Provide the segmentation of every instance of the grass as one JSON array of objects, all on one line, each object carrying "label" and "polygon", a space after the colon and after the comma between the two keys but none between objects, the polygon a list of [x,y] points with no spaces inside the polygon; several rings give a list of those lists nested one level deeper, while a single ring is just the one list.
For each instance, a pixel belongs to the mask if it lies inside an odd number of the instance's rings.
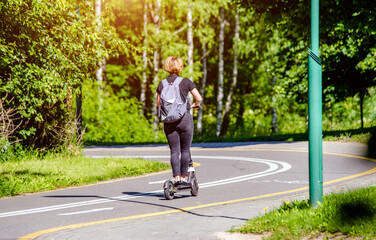
[{"label": "grass", "polygon": [[323,203],[316,208],[311,208],[307,200],[302,201],[286,202],[282,204],[279,208],[264,215],[247,221],[246,225],[237,229],[230,230],[231,232],[250,233],[258,233],[271,232],[271,235],[262,238],[273,240],[277,239],[281,240],[302,239],[312,238],[320,236],[320,239],[327,239],[338,235],[349,238],[361,237],[361,239],[376,239],[376,186],[349,191],[346,193],[343,192],[324,196]]},{"label": "grass", "polygon": [[0,162],[0,197],[12,196],[25,193],[29,193],[50,190],[72,186],[78,186],[116,178],[135,176],[170,169],[170,165],[162,162],[152,161],[136,158],[106,158],[96,159],[80,156],[64,156],[60,154],[48,154],[43,157],[33,154],[31,154],[16,161],[12,161]]}]

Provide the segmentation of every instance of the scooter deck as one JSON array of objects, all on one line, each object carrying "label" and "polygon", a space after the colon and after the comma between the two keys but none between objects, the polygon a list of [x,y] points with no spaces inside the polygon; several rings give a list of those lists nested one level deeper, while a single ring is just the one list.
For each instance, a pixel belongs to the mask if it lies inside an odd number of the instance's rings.
[{"label": "scooter deck", "polygon": [[192,187],[192,183],[189,183],[189,186],[188,184],[186,185],[177,185],[174,187],[178,190],[191,189]]}]

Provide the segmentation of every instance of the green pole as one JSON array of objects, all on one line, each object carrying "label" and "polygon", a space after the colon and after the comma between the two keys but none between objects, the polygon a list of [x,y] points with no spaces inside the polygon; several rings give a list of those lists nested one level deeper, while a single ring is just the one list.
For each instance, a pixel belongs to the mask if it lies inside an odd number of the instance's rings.
[{"label": "green pole", "polygon": [[308,115],[309,119],[309,170],[310,192],[311,207],[317,207],[318,202],[322,202],[323,189],[322,185],[323,179],[322,156],[322,75],[321,60],[319,57],[319,0],[311,0],[311,46],[312,50],[309,50],[309,105],[308,107],[309,111]]}]

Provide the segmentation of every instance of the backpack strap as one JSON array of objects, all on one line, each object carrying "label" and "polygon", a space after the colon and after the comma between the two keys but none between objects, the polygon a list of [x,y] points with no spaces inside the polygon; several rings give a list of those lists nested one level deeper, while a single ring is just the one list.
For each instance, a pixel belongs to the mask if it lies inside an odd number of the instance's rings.
[{"label": "backpack strap", "polygon": [[161,82],[163,86],[164,87],[168,85],[169,84],[167,80],[168,79],[163,79]]},{"label": "backpack strap", "polygon": [[182,77],[178,76],[174,81],[173,83],[175,84],[176,83],[177,85],[181,85],[180,84],[183,79]]},{"label": "backpack strap", "polygon": [[180,84],[183,79],[183,78],[179,76],[172,82],[170,83],[166,80],[168,79],[163,79],[162,82],[163,87],[168,86],[166,85],[171,85],[175,84],[180,85]]}]

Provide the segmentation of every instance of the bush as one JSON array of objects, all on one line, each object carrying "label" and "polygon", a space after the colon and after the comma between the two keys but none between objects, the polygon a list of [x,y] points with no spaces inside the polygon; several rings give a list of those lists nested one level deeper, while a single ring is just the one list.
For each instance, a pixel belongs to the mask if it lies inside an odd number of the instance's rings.
[{"label": "bush", "polygon": [[[51,2],[30,0],[32,1],[9,0],[0,2],[1,13],[0,18],[0,99],[4,101],[6,105],[17,111],[17,120],[15,124],[20,126],[15,135],[23,140],[23,145],[39,148],[56,148],[65,143],[60,138],[56,138],[55,133],[59,131],[72,121],[71,115],[75,110],[71,108],[73,94],[79,91],[83,81],[92,78],[92,74],[98,67],[98,62],[105,57],[114,56],[123,51],[124,42],[118,39],[114,29],[108,25],[108,21],[103,21],[102,28],[98,29],[97,24],[92,24],[95,18],[94,7],[91,1],[84,1],[74,2],[59,0]],[[107,49],[102,46],[102,42],[106,42]],[[80,13],[76,12],[78,6]],[[102,16],[107,16],[106,11]]]},{"label": "bush", "polygon": [[[140,102],[133,98],[127,99],[121,98],[113,94],[107,93],[99,90],[95,84],[90,83],[84,86],[83,115],[83,120],[86,130],[84,137],[84,142],[117,143],[143,143],[156,141],[156,134],[153,130],[152,124],[140,113]],[[157,134],[161,141],[164,137],[164,133]]]}]

